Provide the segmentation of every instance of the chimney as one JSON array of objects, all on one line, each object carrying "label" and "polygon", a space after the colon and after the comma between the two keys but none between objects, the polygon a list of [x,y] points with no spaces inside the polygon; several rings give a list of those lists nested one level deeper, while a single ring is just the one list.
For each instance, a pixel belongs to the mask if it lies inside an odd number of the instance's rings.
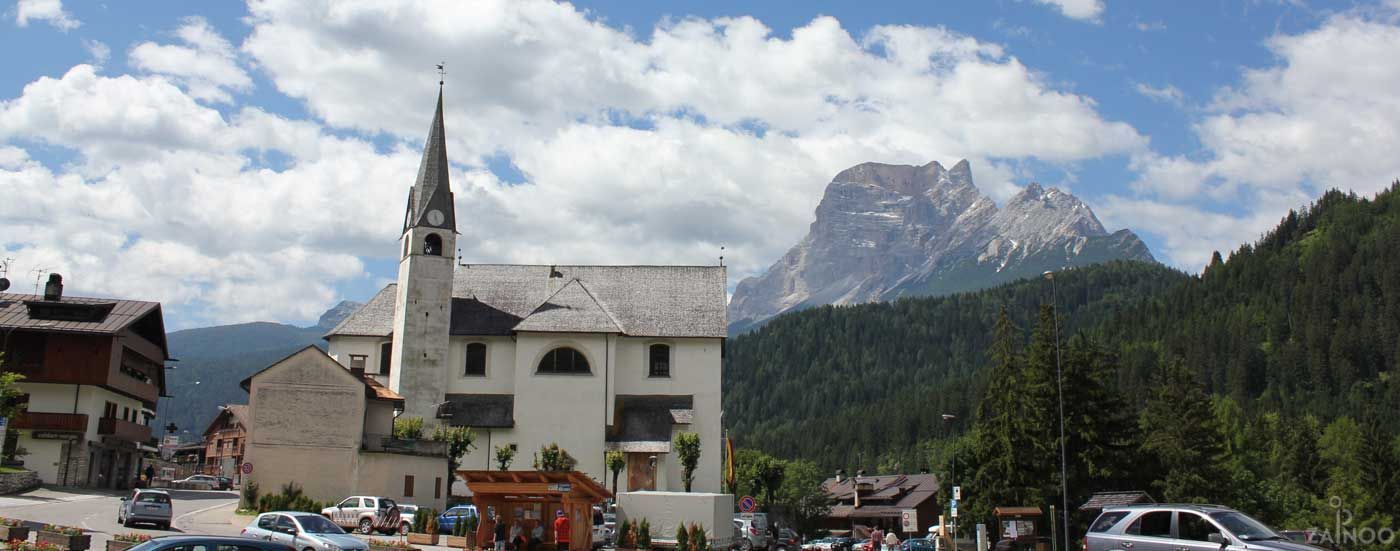
[{"label": "chimney", "polygon": [[51,273],[44,289],[44,301],[60,301],[62,297],[63,286],[62,281],[62,275],[55,273]]},{"label": "chimney", "polygon": [[835,483],[839,484],[843,482],[845,478],[845,469],[838,469],[835,473]]}]

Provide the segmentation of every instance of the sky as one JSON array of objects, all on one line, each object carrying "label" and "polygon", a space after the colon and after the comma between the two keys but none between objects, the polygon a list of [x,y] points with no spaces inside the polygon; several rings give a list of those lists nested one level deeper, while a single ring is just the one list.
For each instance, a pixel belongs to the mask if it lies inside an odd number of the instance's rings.
[{"label": "sky", "polygon": [[491,0],[393,1],[253,0],[238,2],[20,0],[0,5],[0,242],[13,292],[30,292],[45,272],[63,273],[68,294],[159,300],[171,329],[260,320],[307,325],[339,300],[365,300],[396,276],[399,231],[438,91],[437,63],[446,62],[445,122],[464,262],[712,265],[724,254],[732,285],[767,268],[806,233],[823,188],[838,171],[861,162],[919,164],[969,159],[977,186],[1000,203],[1032,181],[1070,191],[1088,203],[1110,231],[1129,227],[1167,264],[1197,273],[1216,250],[1228,255],[1331,187],[1372,195],[1400,176],[1400,3],[1245,0],[1170,2],[1066,0],[672,2]]}]

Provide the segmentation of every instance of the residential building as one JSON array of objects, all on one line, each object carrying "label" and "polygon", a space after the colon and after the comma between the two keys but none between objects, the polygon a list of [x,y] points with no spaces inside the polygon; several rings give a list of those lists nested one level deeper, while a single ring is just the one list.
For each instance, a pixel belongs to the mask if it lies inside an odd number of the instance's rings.
[{"label": "residential building", "polygon": [[531,470],[535,451],[556,442],[578,460],[578,469],[599,481],[611,479],[604,467],[604,452],[615,449],[627,453],[627,470],[621,481],[624,490],[682,490],[681,462],[670,454],[672,435],[686,430],[701,436],[702,455],[692,488],[699,492],[721,491],[721,355],[726,332],[726,269],[722,266],[625,266],[469,264],[455,260],[452,252],[475,236],[457,233],[440,94],[417,178],[410,190],[402,229],[398,278],[327,334],[330,355],[350,369],[365,369],[371,377],[404,397],[406,416],[423,418],[431,426],[438,423],[472,427],[478,434],[477,447],[462,458],[463,469],[494,469],[494,447],[513,446],[519,451],[512,469]]},{"label": "residential building", "polygon": [[155,302],[63,296],[62,277],[51,273],[43,295],[0,294],[0,347],[5,353],[5,370],[21,373],[25,378],[20,385],[24,412],[11,422],[5,443],[6,450],[24,449],[23,465],[37,472],[45,484],[125,489],[140,473],[143,452],[155,452],[150,423],[164,389],[164,364],[168,357],[161,307]]},{"label": "residential building", "polygon": [[938,524],[938,516],[943,508],[939,497],[940,480],[933,474],[859,476],[851,478],[841,476],[823,481],[822,488],[834,499],[824,527],[829,530],[852,530],[858,533],[871,528],[901,531],[903,512],[914,512],[917,531],[905,534],[905,538],[914,533],[925,534],[928,528]]},{"label": "residential building", "polygon": [[176,445],[170,449],[171,455],[170,459],[165,463],[157,474],[157,478],[168,480],[174,480],[183,479],[196,474],[202,474],[204,462],[204,455],[206,448],[202,442],[188,444]]},{"label": "residential building", "polygon": [[439,442],[397,439],[392,436],[394,416],[402,410],[404,399],[361,371],[346,369],[318,348],[310,346],[275,363],[241,382],[249,394],[245,463],[250,469],[243,482],[256,482],[263,493],[277,493],[285,484],[296,483],[312,500],[337,502],[350,495],[372,495],[392,498],[399,502],[445,509],[447,493],[447,466],[445,446]]},{"label": "residential building", "polygon": [[242,466],[246,441],[246,432],[248,413],[248,405],[226,405],[221,408],[219,413],[206,429],[203,435],[203,443],[205,447],[203,474],[232,478],[237,484],[241,479],[240,466]]}]

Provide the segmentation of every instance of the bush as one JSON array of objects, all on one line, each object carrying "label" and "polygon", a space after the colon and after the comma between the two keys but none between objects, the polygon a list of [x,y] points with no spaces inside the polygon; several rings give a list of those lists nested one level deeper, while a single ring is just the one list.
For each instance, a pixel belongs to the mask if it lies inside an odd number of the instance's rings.
[{"label": "bush", "polygon": [[704,527],[702,525],[692,524],[690,527],[689,542],[692,551],[709,551],[710,547]]},{"label": "bush", "polygon": [[438,526],[437,521],[438,512],[432,508],[428,507],[420,507],[414,515],[414,519],[410,529],[414,533],[436,534]]},{"label": "bush", "polygon": [[322,510],[330,505],[313,500],[303,494],[302,490],[294,481],[283,485],[279,494],[261,495],[257,501],[257,513],[282,510],[315,513],[319,514]]},{"label": "bush", "polygon": [[255,482],[246,482],[241,489],[241,495],[240,508],[251,509],[256,508],[259,500],[259,485]]},{"label": "bush", "polygon": [[535,469],[543,471],[573,471],[577,464],[577,460],[570,455],[566,450],[562,448],[556,443],[552,443],[547,446],[542,446],[539,451],[533,466]]},{"label": "bush", "polygon": [[618,526],[618,530],[616,534],[617,546],[627,548],[635,548],[635,535],[631,523],[624,518]]},{"label": "bush", "polygon": [[393,431],[393,438],[401,440],[417,440],[422,438],[424,423],[423,419],[418,417],[403,417],[394,420]]},{"label": "bush", "polygon": [[112,537],[113,540],[121,542],[136,543],[143,543],[152,539],[152,536],[138,533],[120,533],[122,534],[117,534]]},{"label": "bush", "polygon": [[66,526],[45,524],[41,529],[41,531],[57,533],[68,536],[78,536],[83,534],[83,530],[79,528]]},{"label": "bush", "polygon": [[636,529],[637,533],[636,537],[637,547],[640,549],[651,549],[651,533],[649,521],[644,517],[638,524]]},{"label": "bush", "polygon": [[675,537],[676,541],[676,547],[677,551],[689,551],[690,547],[689,543],[688,532],[686,528],[682,523],[677,528]]}]

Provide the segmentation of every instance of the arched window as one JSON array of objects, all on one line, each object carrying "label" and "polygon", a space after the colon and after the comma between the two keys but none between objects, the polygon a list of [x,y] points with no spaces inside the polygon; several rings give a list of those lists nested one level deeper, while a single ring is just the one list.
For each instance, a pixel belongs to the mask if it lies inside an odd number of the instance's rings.
[{"label": "arched window", "polygon": [[649,348],[649,377],[670,377],[671,346],[665,344],[652,344]]},{"label": "arched window", "polygon": [[430,233],[424,238],[424,254],[428,255],[441,256],[442,254],[442,242],[440,237],[436,234]]},{"label": "arched window", "polygon": [[543,357],[538,366],[538,373],[570,374],[575,373],[591,373],[587,358],[580,352],[570,347],[560,347],[552,350]]},{"label": "arched window", "polygon": [[380,348],[379,367],[379,375],[389,376],[390,372],[392,349],[392,340],[381,344]]},{"label": "arched window", "polygon": [[486,375],[486,361],[487,357],[486,352],[487,348],[485,344],[477,342],[467,344],[464,374],[470,376],[482,376]]}]

